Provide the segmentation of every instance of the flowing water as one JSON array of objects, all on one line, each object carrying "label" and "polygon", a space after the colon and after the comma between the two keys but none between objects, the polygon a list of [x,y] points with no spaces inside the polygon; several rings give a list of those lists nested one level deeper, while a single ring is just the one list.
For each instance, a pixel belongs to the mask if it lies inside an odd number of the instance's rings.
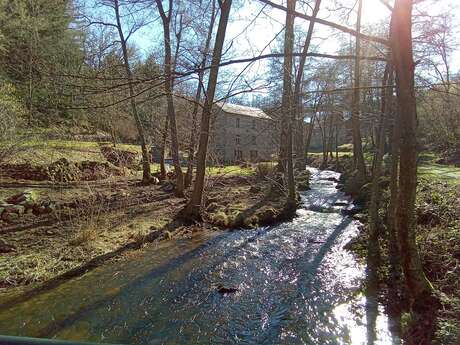
[{"label": "flowing water", "polygon": [[[335,188],[338,173],[312,169],[311,190],[302,194],[303,206],[293,221],[271,227],[196,236],[192,239],[165,242],[148,248],[129,259],[105,265],[9,309],[0,311],[0,334],[42,337],[72,340],[132,344],[367,344],[366,298],[361,291],[365,280],[365,268],[343,247],[357,232],[358,223],[350,217],[342,215],[342,209],[350,207],[350,200]],[[380,310],[375,325],[377,337],[374,344],[396,344],[388,329],[388,320]],[[236,293],[222,294],[217,291],[218,284],[239,289]]]}]

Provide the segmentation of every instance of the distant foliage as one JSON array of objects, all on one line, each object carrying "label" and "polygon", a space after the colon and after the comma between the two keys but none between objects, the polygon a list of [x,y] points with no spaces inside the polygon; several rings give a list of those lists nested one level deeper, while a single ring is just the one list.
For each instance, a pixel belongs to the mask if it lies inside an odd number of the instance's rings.
[{"label": "distant foliage", "polygon": [[17,96],[15,87],[10,83],[0,81],[0,142],[10,137],[16,130],[18,125],[21,121],[21,119],[24,114],[24,110],[22,105],[20,101]]},{"label": "distant foliage", "polygon": [[32,119],[44,120],[48,121],[53,119],[54,114],[63,116],[62,110],[69,101],[67,82],[65,75],[75,73],[82,60],[81,38],[82,34],[70,27],[73,20],[71,1],[39,0],[30,1],[26,0],[0,0],[0,75],[12,83],[16,88],[18,96],[28,111],[30,123]]},{"label": "distant foliage", "polygon": [[24,110],[22,105],[16,94],[16,90],[12,84],[0,80],[0,163],[1,163],[14,154],[21,145],[20,144],[21,139],[18,133],[18,128],[22,122],[22,119],[24,114]]}]

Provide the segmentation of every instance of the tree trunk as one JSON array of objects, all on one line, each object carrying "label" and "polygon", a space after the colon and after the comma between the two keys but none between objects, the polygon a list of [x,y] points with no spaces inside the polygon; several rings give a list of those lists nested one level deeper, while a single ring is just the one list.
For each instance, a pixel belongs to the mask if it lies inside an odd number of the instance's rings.
[{"label": "tree trunk", "polygon": [[200,211],[204,186],[208,142],[210,127],[210,121],[219,71],[219,65],[221,60],[227,25],[232,4],[232,0],[220,0],[219,3],[221,11],[215,42],[208,82],[206,97],[201,120],[199,146],[197,156],[197,169],[193,192],[191,198],[182,213],[183,217],[193,220],[200,219]]},{"label": "tree trunk", "polygon": [[[304,44],[302,54],[300,58],[299,65],[295,81],[294,92],[294,96],[295,107],[296,139],[295,151],[296,157],[296,167],[300,170],[305,170],[306,166],[305,141],[304,134],[304,119],[301,113],[302,106],[301,87],[303,76],[307,55],[310,45],[315,22],[311,19]],[[316,0],[312,15],[313,18],[316,18],[320,8],[321,0]]]},{"label": "tree trunk", "polygon": [[173,70],[170,31],[170,23],[172,12],[172,8],[173,4],[171,0],[169,2],[168,16],[164,11],[161,0],[156,0],[163,23],[163,30],[165,54],[164,68],[165,78],[165,90],[167,102],[167,109],[171,138],[171,151],[176,178],[176,185],[175,192],[176,196],[183,197],[184,195],[184,178],[181,166],[179,154],[179,147],[177,129],[176,117],[173,96],[173,84],[174,80],[172,74]]},{"label": "tree trunk", "polygon": [[311,118],[310,123],[308,129],[307,137],[306,142],[305,149],[306,153],[306,159],[308,159],[308,155],[309,149],[310,146],[313,133],[315,120],[316,118],[316,112]]},{"label": "tree trunk", "polygon": [[294,15],[296,0],[288,0],[287,5],[284,45],[283,91],[282,98],[282,110],[281,127],[280,150],[280,161],[283,167],[288,193],[288,205],[292,207],[295,203],[296,196],[295,189],[295,185],[293,169],[292,148],[293,144],[292,125],[295,116],[292,83],[293,57],[292,59],[294,40]]},{"label": "tree trunk", "polygon": [[403,272],[410,296],[412,300],[411,307],[415,322],[412,328],[413,333],[409,338],[409,344],[424,344],[429,342],[434,332],[434,313],[438,305],[433,293],[433,288],[425,276],[416,243],[415,234],[416,223],[415,214],[415,206],[417,171],[417,145],[416,138],[417,120],[416,103],[414,87],[414,67],[412,44],[412,0],[396,0],[393,12],[391,32],[391,39],[392,55],[396,74],[397,100],[400,117],[401,143],[400,148],[399,189],[398,205],[396,215],[396,220]]},{"label": "tree trunk", "polygon": [[170,117],[166,116],[162,135],[162,140],[160,150],[160,179],[165,181],[167,174],[165,162],[166,150],[167,140],[169,129],[169,118]]},{"label": "tree trunk", "polygon": [[[360,180],[364,181],[366,174],[366,170],[363,153],[361,134],[360,123],[360,73],[361,75],[360,66],[361,42],[359,34],[356,38],[356,47],[354,73],[354,87],[352,101],[352,130],[353,148],[354,166],[358,171]],[[361,29],[362,0],[358,0],[358,8],[356,30],[359,33]]]},{"label": "tree trunk", "polygon": [[400,256],[397,237],[396,224],[396,213],[399,187],[398,183],[399,177],[398,178],[400,137],[399,118],[398,112],[395,108],[393,115],[393,120],[390,127],[391,162],[390,169],[390,198],[386,215],[386,222],[388,241],[389,268],[390,272],[388,280],[388,286],[389,314],[392,324],[390,327],[393,333],[400,335],[401,331],[401,324],[400,320],[402,310],[400,292],[400,286],[402,276],[401,269]]},{"label": "tree trunk", "polygon": [[138,113],[137,108],[134,89],[132,81],[133,81],[133,78],[129,62],[129,58],[126,41],[124,35],[121,22],[119,8],[119,4],[118,0],[114,0],[114,5],[113,7],[115,12],[117,24],[117,28],[119,36],[122,49],[124,64],[128,80],[128,84],[130,99],[131,108],[134,116],[140,140],[141,144],[142,155],[143,177],[143,183],[149,183],[151,180],[150,159],[146,141],[144,131],[140,117]]},{"label": "tree trunk", "polygon": [[197,122],[198,111],[199,109],[198,105],[201,100],[201,94],[203,87],[204,72],[204,68],[208,59],[207,56],[209,52],[212,37],[212,33],[215,21],[216,16],[215,11],[215,0],[213,0],[212,5],[211,16],[201,62],[200,65],[201,69],[198,73],[198,83],[196,92],[195,97],[195,102],[194,107],[192,113],[192,126],[190,134],[190,138],[188,152],[188,165],[184,183],[186,187],[190,186],[193,178],[193,169],[195,154],[197,127],[198,123]]}]

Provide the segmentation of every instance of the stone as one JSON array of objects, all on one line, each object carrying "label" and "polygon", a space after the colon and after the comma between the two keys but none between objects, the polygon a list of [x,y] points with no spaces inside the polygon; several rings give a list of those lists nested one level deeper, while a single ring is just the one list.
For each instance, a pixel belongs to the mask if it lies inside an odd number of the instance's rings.
[{"label": "stone", "polygon": [[172,182],[166,181],[164,182],[163,183],[161,187],[162,190],[166,192],[172,192],[174,190],[175,186]]},{"label": "stone", "polygon": [[361,213],[356,213],[358,214],[353,215],[353,219],[354,219],[360,222],[365,222],[367,220],[367,216],[365,214]]},{"label": "stone", "polygon": [[217,292],[221,294],[226,294],[235,293],[240,290],[236,287],[226,287],[221,284],[218,284],[217,287]]},{"label": "stone", "polygon": [[359,206],[353,205],[355,206],[349,207],[351,208],[342,209],[341,212],[344,215],[348,216],[352,216],[356,214],[361,213],[363,210],[363,208]]},{"label": "stone", "polygon": [[346,202],[338,201],[340,202],[336,202],[332,205],[335,206],[346,206],[350,203]]}]

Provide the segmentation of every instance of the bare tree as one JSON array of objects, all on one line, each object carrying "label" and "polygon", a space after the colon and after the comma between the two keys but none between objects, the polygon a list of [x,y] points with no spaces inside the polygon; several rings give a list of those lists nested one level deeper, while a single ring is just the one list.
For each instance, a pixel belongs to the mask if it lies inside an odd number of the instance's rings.
[{"label": "bare tree", "polygon": [[[124,17],[121,13],[121,6],[127,12],[126,16],[133,18],[136,14],[135,5],[125,1],[115,0],[102,0],[101,4],[112,9],[115,18],[115,22],[104,21],[103,19],[91,19],[82,13],[83,18],[87,20],[89,25],[98,25],[116,30],[121,48],[123,61],[123,66],[125,73],[126,82],[123,81],[123,87],[127,87],[129,96],[124,98],[124,100],[129,100],[131,111],[135,121],[142,152],[143,183],[151,183],[150,157],[145,133],[137,107],[135,86],[135,82],[132,70],[128,45],[128,40],[137,30],[145,25],[142,20],[131,25],[127,34],[124,33],[122,18]],[[119,103],[122,101],[114,101],[109,107]],[[111,86],[111,90],[117,88],[117,86]],[[108,104],[100,107],[107,108]]]},{"label": "bare tree", "polygon": [[173,13],[173,1],[169,0],[168,5],[169,3],[168,13],[165,12],[161,0],[155,0],[163,23],[164,47],[165,51],[164,64],[165,82],[164,84],[167,102],[167,107],[169,126],[171,137],[171,151],[175,170],[176,180],[176,187],[175,192],[177,196],[184,196],[184,178],[181,166],[179,154],[179,145],[178,140],[176,118],[173,96],[173,71],[170,28],[171,20]]},{"label": "bare tree", "polygon": [[210,125],[210,121],[216,88],[220,62],[222,57],[223,47],[225,39],[227,25],[232,4],[232,0],[218,0],[220,8],[220,17],[214,47],[210,70],[206,96],[201,120],[199,146],[197,156],[197,169],[193,192],[191,198],[182,213],[185,218],[196,220],[200,218],[200,213],[205,177],[206,162]]},{"label": "bare tree", "polygon": [[[364,159],[361,134],[360,123],[360,82],[361,74],[360,65],[361,43],[361,39],[359,35],[356,36],[354,76],[354,87],[352,103],[352,126],[353,148],[354,165],[359,173],[359,178],[362,182],[366,175],[366,169]],[[362,0],[358,0],[358,6],[357,17],[356,30],[359,34],[361,30]]]},{"label": "bare tree", "polygon": [[295,10],[296,0],[288,0],[287,5],[284,46],[284,57],[283,80],[282,107],[282,111],[280,127],[280,150],[279,165],[285,174],[285,178],[288,190],[288,203],[294,206],[296,195],[293,168],[292,149],[293,145],[292,127],[293,117],[295,116],[292,83],[293,57],[292,59],[294,40],[294,17],[293,13]]},{"label": "bare tree", "polygon": [[195,157],[196,135],[198,122],[197,119],[199,108],[199,102],[201,101],[203,88],[203,84],[205,72],[204,68],[208,60],[208,56],[212,37],[212,32],[214,27],[216,16],[216,1],[212,0],[211,5],[211,9],[210,20],[201,59],[199,66],[197,86],[192,113],[192,126],[190,134],[188,153],[188,165],[185,180],[185,187],[189,186],[192,182],[194,161]]},{"label": "bare tree", "polygon": [[434,296],[432,287],[425,275],[419,255],[415,237],[416,220],[415,215],[415,205],[417,174],[417,142],[416,138],[417,120],[417,114],[414,81],[414,71],[415,67],[413,59],[412,34],[412,14],[413,0],[396,0],[392,16],[391,35],[391,42],[392,54],[396,75],[397,102],[400,119],[400,140],[399,189],[396,217],[396,223],[400,249],[402,267],[411,301],[411,310],[415,318],[413,325],[417,332],[408,339],[408,344],[424,344],[429,342],[434,333],[434,321],[433,312],[437,306],[437,301]]},{"label": "bare tree", "polygon": [[[305,146],[304,129],[304,116],[301,115],[302,111],[302,104],[301,87],[307,55],[310,47],[315,22],[312,19],[309,24],[307,35],[304,44],[295,80],[294,91],[295,112],[296,130],[295,141],[296,167],[303,171],[306,166]],[[312,17],[316,18],[321,6],[321,0],[316,0],[313,12]]]}]

